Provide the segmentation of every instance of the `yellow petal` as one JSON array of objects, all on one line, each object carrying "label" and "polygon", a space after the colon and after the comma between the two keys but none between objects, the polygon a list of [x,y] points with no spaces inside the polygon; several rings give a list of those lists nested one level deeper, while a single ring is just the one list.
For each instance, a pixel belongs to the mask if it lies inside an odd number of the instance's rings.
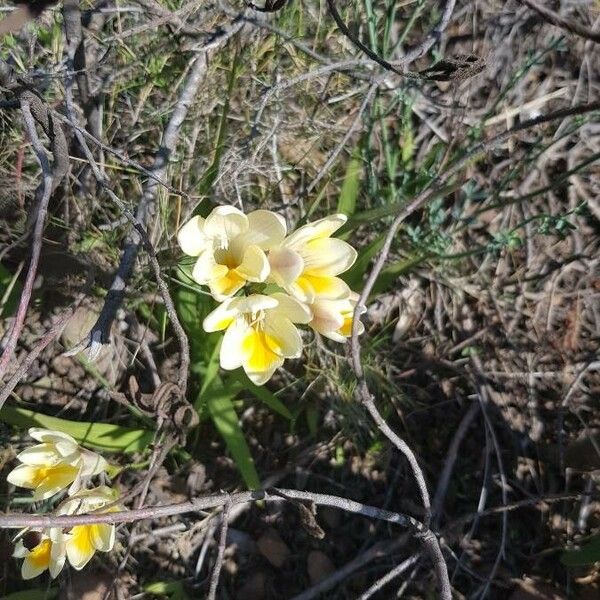
[{"label": "yellow petal", "polygon": [[22,577],[25,580],[31,579],[37,576],[47,570],[50,564],[52,543],[49,539],[44,539],[38,545],[33,548],[25,558],[21,569]]},{"label": "yellow petal", "polygon": [[203,330],[209,333],[223,330],[230,326],[234,319],[239,313],[237,308],[234,303],[234,300],[229,299],[220,304],[217,308],[207,315],[203,322]]},{"label": "yellow petal", "polygon": [[325,238],[311,241],[303,247],[301,253],[305,264],[304,273],[314,275],[320,277],[329,277],[338,275],[349,269],[355,262],[357,255],[357,251],[347,243],[342,240],[334,238]]},{"label": "yellow petal", "polygon": [[245,249],[242,262],[235,270],[236,274],[251,282],[264,282],[269,274],[270,268],[265,252],[256,245],[250,245]]},{"label": "yellow petal", "polygon": [[211,242],[205,235],[203,231],[204,219],[198,216],[194,216],[180,229],[177,235],[177,240],[182,250],[186,255],[193,256],[198,256],[204,250],[211,246]]},{"label": "yellow petal", "polygon": [[98,525],[79,525],[72,528],[69,533],[70,537],[66,543],[66,553],[70,564],[77,570],[81,570],[92,558],[96,550],[94,543],[95,532],[93,530]]},{"label": "yellow petal", "polygon": [[8,474],[7,479],[10,483],[17,486],[35,490],[33,498],[37,500],[47,499],[61,490],[67,487],[74,481],[77,476],[79,471],[78,467],[62,463],[54,465],[46,466],[20,465]]},{"label": "yellow petal", "polygon": [[247,333],[242,345],[242,350],[245,357],[243,366],[246,373],[253,383],[257,385],[262,385],[268,381],[276,369],[283,364],[284,359],[271,349],[277,348],[278,344],[274,339],[270,339],[265,332],[250,328]]},{"label": "yellow petal", "polygon": [[203,228],[204,233],[211,238],[228,240],[232,239],[248,230],[248,218],[238,209],[232,206],[219,206],[214,209],[206,219]]},{"label": "yellow petal", "polygon": [[275,316],[267,313],[264,320],[264,338],[265,342],[273,352],[280,356],[287,358],[297,358],[301,356],[303,346],[301,337],[295,325],[287,318],[276,314]]},{"label": "yellow petal", "polygon": [[221,301],[232,296],[243,287],[246,281],[243,277],[238,274],[236,270],[228,270],[228,272],[223,276],[213,279],[208,283],[212,294],[216,299]]},{"label": "yellow petal", "polygon": [[319,298],[335,300],[348,298],[351,292],[349,287],[343,280],[338,277],[324,277],[316,276],[305,272],[302,277],[303,281],[302,286],[309,287],[316,298]]},{"label": "yellow petal", "polygon": [[229,267],[216,263],[212,249],[208,249],[200,253],[192,271],[192,277],[198,284],[203,285],[207,284],[211,281],[226,276],[229,271]]},{"label": "yellow petal", "polygon": [[295,249],[300,247],[313,240],[330,237],[336,231],[348,220],[345,214],[335,214],[305,225],[299,228],[294,232],[284,241],[284,246]]}]

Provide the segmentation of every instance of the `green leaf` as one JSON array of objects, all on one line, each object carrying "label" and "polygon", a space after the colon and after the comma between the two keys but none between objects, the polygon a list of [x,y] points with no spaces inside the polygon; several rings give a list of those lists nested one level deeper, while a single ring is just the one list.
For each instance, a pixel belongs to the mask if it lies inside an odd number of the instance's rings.
[{"label": "green leaf", "polygon": [[392,286],[400,275],[408,271],[413,267],[419,264],[428,257],[420,254],[396,262],[391,264],[380,272],[379,276],[376,281],[371,294],[372,297],[386,290]]},{"label": "green leaf", "polygon": [[260,489],[260,481],[248,446],[243,432],[240,426],[238,417],[233,404],[233,398],[240,391],[239,387],[226,386],[220,377],[216,376],[208,386],[202,391],[203,400],[218,430],[222,436],[243,479],[249,489]]},{"label": "green leaf", "polygon": [[11,593],[2,597],[1,600],[52,600],[58,596],[58,588],[45,588],[43,589],[37,588]]},{"label": "green leaf", "polygon": [[249,489],[256,489],[260,487],[260,483],[250,451],[243,432],[239,424],[239,419],[233,404],[233,400],[243,387],[239,382],[230,381],[226,384],[219,375],[219,363],[220,341],[215,347],[212,355],[204,370],[204,379],[195,406],[196,410],[200,412],[206,408],[219,432],[223,438],[244,481]]},{"label": "green leaf", "polygon": [[78,422],[50,416],[30,410],[8,406],[4,406],[0,411],[0,420],[11,425],[23,428],[36,427],[42,427],[67,433],[84,445],[101,451],[130,453],[143,451],[148,448],[153,439],[153,433],[147,430],[122,427],[118,425],[105,423]]},{"label": "green leaf", "polygon": [[239,74],[239,56],[236,49],[229,77],[227,92],[225,96],[225,101],[219,122],[212,161],[203,174],[198,186],[198,195],[203,196],[208,195],[218,175],[219,171],[222,154],[225,146],[224,141],[227,128],[230,105],[230,101],[237,78]]},{"label": "green leaf", "polygon": [[373,258],[378,254],[382,247],[385,239],[385,233],[376,238],[365,247],[359,251],[357,259],[353,266],[350,269],[340,276],[348,285],[351,289],[356,290],[360,287]]},{"label": "green leaf", "polygon": [[360,189],[360,184],[362,172],[362,160],[358,148],[355,148],[348,164],[338,202],[337,211],[350,217],[355,212],[357,199]]},{"label": "green leaf", "polygon": [[189,597],[186,592],[183,582],[177,581],[167,582],[160,581],[147,584],[143,587],[145,593],[156,595],[167,596],[173,600],[187,600]]},{"label": "green leaf", "polygon": [[264,403],[277,413],[289,420],[293,420],[293,415],[285,405],[271,392],[266,388],[261,386],[257,386],[249,380],[249,379],[241,369],[232,373],[228,379],[232,379],[241,384],[241,388],[250,392],[258,399]]},{"label": "green leaf", "polygon": [[563,564],[569,567],[585,566],[600,561],[600,536],[594,536],[588,543],[584,545],[578,550],[570,551],[563,553],[560,559]]},{"label": "green leaf", "polygon": [[0,317],[7,318],[13,315],[16,311],[21,293],[22,287],[17,278],[18,273],[14,275],[0,263]]}]

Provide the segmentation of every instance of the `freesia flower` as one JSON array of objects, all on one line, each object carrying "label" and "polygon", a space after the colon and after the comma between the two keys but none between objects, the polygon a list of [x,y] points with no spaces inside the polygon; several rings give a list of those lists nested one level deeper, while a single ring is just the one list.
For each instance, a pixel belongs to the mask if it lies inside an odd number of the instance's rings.
[{"label": "freesia flower", "polygon": [[17,459],[22,463],[8,474],[7,480],[14,485],[34,490],[33,499],[40,500],[47,499],[65,488],[69,487],[69,493],[74,493],[79,489],[82,479],[98,474],[107,468],[107,462],[100,455],[79,446],[75,440],[67,434],[58,431],[36,428],[30,428],[29,435],[41,443],[26,449],[17,455]]},{"label": "freesia flower", "polygon": [[271,211],[257,210],[246,215],[233,206],[219,206],[213,210],[206,219],[195,216],[182,227],[178,234],[178,241],[184,253],[198,258],[192,271],[192,277],[198,284],[208,285],[214,297],[220,301],[232,296],[243,287],[246,282],[264,282],[269,274],[270,269],[265,250],[280,244],[286,236],[286,227],[284,219]]},{"label": "freesia flower", "polygon": [[[77,570],[81,570],[91,559],[96,551],[109,552],[114,547],[115,539],[115,525],[101,523],[86,525],[76,525],[65,536],[65,549],[70,564]],[[101,486],[95,489],[83,490],[71,497],[59,507],[57,514],[62,515],[84,514],[94,511],[114,502],[118,499],[118,492],[106,486]],[[113,506],[105,512],[115,512],[123,509],[120,506]]]},{"label": "freesia flower", "polygon": [[295,324],[308,323],[311,319],[311,313],[308,307],[297,300],[283,293],[275,293],[269,296],[259,294],[235,298],[225,301],[206,317],[202,326],[206,332],[225,331],[220,352],[220,362],[222,369],[231,370],[243,367],[250,380],[257,385],[262,385],[268,381],[276,369],[281,366],[286,358],[298,358],[302,351],[302,340]]},{"label": "freesia flower", "polygon": [[66,557],[66,549],[63,535],[60,529],[52,529],[47,533],[41,533],[34,531],[26,531],[17,542],[12,557],[19,558],[24,558],[21,569],[22,579],[28,580],[36,577],[48,569],[52,579],[56,578],[64,566]]},{"label": "freesia flower", "polygon": [[[351,337],[353,321],[353,315],[358,298],[358,294],[352,292],[349,298],[338,300],[333,300],[318,298],[311,306],[313,317],[309,324],[309,326],[326,337],[338,342],[345,342],[347,338]],[[364,325],[359,321],[358,330],[359,335],[364,332]],[[367,310],[363,308],[360,312],[361,315]]]},{"label": "freesia flower", "polygon": [[278,285],[303,302],[312,303],[316,298],[337,299],[348,298],[350,290],[345,282],[337,276],[350,268],[356,260],[357,252],[345,241],[331,237],[348,219],[344,214],[336,214],[303,226],[288,236],[279,247],[270,251],[269,260],[271,271],[271,279]]}]

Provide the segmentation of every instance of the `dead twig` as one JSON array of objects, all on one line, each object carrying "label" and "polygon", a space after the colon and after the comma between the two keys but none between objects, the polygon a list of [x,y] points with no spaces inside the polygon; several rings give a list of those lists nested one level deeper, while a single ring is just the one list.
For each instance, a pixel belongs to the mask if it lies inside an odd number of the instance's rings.
[{"label": "dead twig", "polygon": [[592,29],[572,20],[562,16],[533,0],[517,0],[536,12],[546,21],[562,29],[564,29],[578,36],[582,37],[595,43],[600,43],[600,31]]},{"label": "dead twig", "polygon": [[220,575],[223,563],[226,546],[229,514],[231,506],[231,503],[226,503],[223,509],[221,520],[221,529],[217,557],[216,562],[212,573],[209,591],[207,598],[207,600],[215,600]]}]

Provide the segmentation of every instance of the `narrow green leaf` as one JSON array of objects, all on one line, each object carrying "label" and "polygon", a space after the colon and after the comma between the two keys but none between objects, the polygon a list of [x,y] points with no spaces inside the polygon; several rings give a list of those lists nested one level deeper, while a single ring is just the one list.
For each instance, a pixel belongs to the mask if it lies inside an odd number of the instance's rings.
[{"label": "narrow green leaf", "polygon": [[5,405],[0,411],[0,420],[11,425],[24,428],[35,427],[42,427],[67,433],[84,445],[103,451],[132,453],[142,451],[148,448],[153,439],[153,433],[147,430],[122,427],[114,424],[103,423],[77,422],[50,416],[30,410]]},{"label": "narrow green leaf", "polygon": [[293,420],[293,415],[285,405],[271,392],[267,388],[253,384],[241,369],[233,372],[231,376],[227,379],[232,379],[241,385],[241,389],[246,390],[253,394],[256,398],[264,403],[277,413],[289,420]]},{"label": "narrow green leaf", "polygon": [[359,149],[355,148],[347,167],[338,202],[337,211],[350,217],[355,211],[357,198],[360,190],[360,186],[362,171],[362,161]]},{"label": "narrow green leaf", "polygon": [[560,559],[563,564],[569,567],[585,566],[600,561],[600,536],[594,536],[588,543],[584,545],[578,550],[570,551],[563,553]]},{"label": "narrow green leaf", "polygon": [[232,401],[239,389],[232,391],[229,386],[225,386],[221,378],[217,376],[212,381],[208,388],[203,390],[203,400],[218,430],[222,436],[246,484],[249,489],[258,489],[261,484],[248,446]]},{"label": "narrow green leaf", "polygon": [[7,318],[13,315],[16,311],[19,299],[21,295],[22,286],[17,279],[18,273],[14,275],[0,263],[0,317]]}]

